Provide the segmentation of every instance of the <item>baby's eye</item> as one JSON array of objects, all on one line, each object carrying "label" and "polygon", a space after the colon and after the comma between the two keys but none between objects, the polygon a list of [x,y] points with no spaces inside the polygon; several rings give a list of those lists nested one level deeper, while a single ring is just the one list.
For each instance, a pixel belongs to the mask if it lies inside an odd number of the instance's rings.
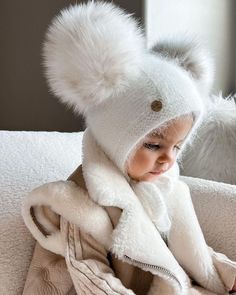
[{"label": "baby's eye", "polygon": [[176,145],[173,147],[177,150],[180,150],[181,148],[181,146]]},{"label": "baby's eye", "polygon": [[158,144],[156,144],[144,143],[144,147],[145,147],[151,150],[156,150],[160,149],[160,145]]}]

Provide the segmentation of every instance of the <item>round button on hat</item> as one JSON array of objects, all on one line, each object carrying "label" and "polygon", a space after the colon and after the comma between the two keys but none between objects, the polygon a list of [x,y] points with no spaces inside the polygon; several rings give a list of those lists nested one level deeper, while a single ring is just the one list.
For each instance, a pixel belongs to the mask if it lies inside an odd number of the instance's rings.
[{"label": "round button on hat", "polygon": [[162,102],[158,100],[154,100],[151,104],[151,108],[154,112],[158,112],[161,111],[162,107]]}]

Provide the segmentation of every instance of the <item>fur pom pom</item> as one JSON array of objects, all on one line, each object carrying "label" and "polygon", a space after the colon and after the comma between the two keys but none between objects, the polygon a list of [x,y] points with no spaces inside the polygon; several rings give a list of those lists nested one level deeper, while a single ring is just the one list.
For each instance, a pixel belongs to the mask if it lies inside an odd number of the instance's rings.
[{"label": "fur pom pom", "polygon": [[219,96],[212,96],[208,103],[206,115],[200,128],[199,129],[198,134],[187,148],[181,160],[181,174],[189,176],[224,182],[232,184],[236,184],[236,167],[235,163],[236,153],[236,105],[233,97],[229,97],[224,100],[220,94]]},{"label": "fur pom pom", "polygon": [[60,15],[55,18],[47,33],[43,51],[44,61],[46,68],[46,73],[49,84],[53,92],[65,103],[75,108],[75,110],[81,113],[86,113],[87,109],[120,92],[126,84],[130,76],[134,77],[138,72],[138,67],[141,60],[141,55],[144,49],[144,40],[142,33],[134,19],[119,8],[110,3],[96,2],[92,2],[85,4],[72,6],[62,11]]},{"label": "fur pom pom", "polygon": [[160,55],[167,59],[173,60],[174,62],[188,72],[195,82],[200,93],[207,97],[211,89],[213,83],[214,73],[213,59],[211,58],[209,54],[203,47],[198,40],[194,40],[191,38],[186,37],[185,39],[172,38],[169,40],[157,42],[150,50]]}]

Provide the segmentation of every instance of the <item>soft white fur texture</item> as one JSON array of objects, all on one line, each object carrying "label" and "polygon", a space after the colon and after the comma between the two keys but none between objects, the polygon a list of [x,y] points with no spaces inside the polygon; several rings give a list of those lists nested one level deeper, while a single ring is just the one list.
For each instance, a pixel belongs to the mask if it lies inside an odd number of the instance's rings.
[{"label": "soft white fur texture", "polygon": [[[186,276],[153,224],[146,214],[141,204],[127,181],[117,167],[107,158],[102,150],[97,145],[88,129],[83,141],[84,147],[87,151],[86,155],[83,159],[83,172],[86,184],[92,197],[91,200],[83,191],[70,181],[59,181],[43,185],[31,192],[24,201],[22,210],[22,214],[25,222],[33,235],[43,247],[53,252],[64,256],[65,248],[65,244],[57,229],[50,232],[49,236],[45,237],[38,228],[30,213],[30,208],[38,206],[47,206],[67,220],[78,226],[82,230],[90,234],[99,242],[114,253],[118,257],[124,260],[126,255],[138,261],[144,261],[147,263],[161,266],[170,270],[180,280],[178,285],[175,280],[171,283],[178,289],[187,287]],[[103,206],[113,206],[121,208],[123,212],[116,228],[112,231],[112,226],[109,217],[104,211]],[[43,216],[38,215],[39,219],[38,222],[46,226],[47,232],[53,228],[47,225],[47,221],[43,220]],[[160,271],[143,266],[155,274]],[[160,276],[169,278],[165,273],[160,272]],[[167,189],[167,183],[163,182],[162,187]],[[172,186],[170,185],[167,190],[171,190]]]},{"label": "soft white fur texture", "polygon": [[[51,226],[47,220],[43,220],[43,215],[37,214],[38,222],[44,225],[51,234],[46,237],[40,232],[30,214],[30,207],[49,206],[53,211],[79,227],[84,231],[89,233],[121,259],[127,262],[127,256],[135,260],[149,264],[161,266],[170,271],[176,276],[184,289],[189,287],[182,269],[177,262],[189,273],[193,275],[204,286],[218,290],[222,288],[215,274],[214,268],[194,213],[188,192],[187,186],[180,182],[174,186],[178,179],[173,173],[171,182],[167,173],[158,179],[155,183],[161,191],[156,191],[152,184],[149,188],[147,183],[144,188],[148,190],[148,194],[153,194],[150,204],[155,207],[155,212],[145,212],[147,206],[142,206],[137,197],[132,188],[117,167],[106,157],[87,128],[83,142],[83,148],[87,151],[83,161],[83,172],[89,193],[92,199],[102,207],[94,203],[88,198],[87,194],[73,183],[63,181],[46,184],[32,191],[25,200],[22,212],[25,222],[36,239],[48,250],[64,255],[66,244],[58,229]],[[155,214],[163,215],[169,214],[172,225],[167,231],[169,246],[167,247],[153,224],[158,225],[159,220],[155,218]],[[104,211],[103,206],[114,206],[123,210],[118,224],[113,232],[108,215]],[[234,194],[236,190],[225,185],[225,189]],[[165,201],[159,205],[163,199],[157,199],[164,193]],[[164,276],[153,268],[152,273]],[[193,245],[197,248],[193,253],[192,249]],[[209,190],[214,193],[214,186]],[[147,265],[144,269],[151,271]],[[186,247],[183,252],[183,241]],[[199,194],[202,188],[200,185]],[[223,187],[219,184],[219,189]],[[157,198],[156,202],[152,198]],[[150,214],[150,219],[146,216]],[[178,288],[178,284],[173,284]],[[154,223],[150,222],[153,218]],[[166,208],[168,206],[168,214]]]},{"label": "soft white fur texture", "polygon": [[[43,214],[37,214],[38,222],[46,228],[49,235],[45,236],[37,227],[30,213],[30,208],[35,207],[46,206],[53,209],[53,211],[60,216],[62,216],[68,221],[79,226],[83,230],[95,237],[99,242],[104,244],[108,249],[110,241],[105,238],[110,236],[106,233],[111,233],[112,229],[109,218],[104,210],[100,207],[95,205],[88,197],[74,182],[66,181],[58,181],[46,184],[45,184],[40,187],[33,190],[24,201],[22,208],[22,214],[25,223],[36,239],[40,242],[41,246],[53,252],[64,256],[66,247],[65,242],[60,234],[60,230],[56,228],[52,229],[52,225]],[[94,227],[94,224],[100,224],[100,227]]]},{"label": "soft white fur texture", "polygon": [[133,18],[122,10],[110,3],[90,1],[88,4],[75,5],[63,10],[59,16],[55,18],[48,31],[43,53],[44,57],[44,62],[47,69],[47,77],[50,85],[54,93],[64,102],[69,105],[74,107],[76,111],[84,113],[89,107],[93,106],[110,97],[119,93],[124,87],[131,76],[134,78],[139,71],[138,66],[141,60],[141,54],[144,49],[144,41],[141,31]]},{"label": "soft white fur texture", "polygon": [[233,97],[228,97],[227,99],[223,99],[222,95],[217,96],[212,96],[207,102],[207,111],[202,124],[198,131],[198,133],[182,155],[181,164],[181,174],[189,176],[224,182],[232,184],[236,184],[236,105]]},{"label": "soft white fur texture", "polygon": [[195,81],[198,87],[199,92],[204,96],[208,95],[211,89],[213,81],[214,75],[214,69],[213,60],[209,53],[206,49],[196,37],[195,38],[188,36],[181,36],[181,38],[176,36],[171,36],[173,37],[166,40],[161,40],[152,46],[151,50],[167,59],[172,60],[177,64],[185,69],[192,77]]},{"label": "soft white fur texture", "polygon": [[236,186],[234,185],[192,177],[181,176],[181,179],[189,186],[194,206],[203,232],[209,246],[213,247],[215,251],[221,252],[228,256],[232,260],[236,261],[236,227],[235,229],[236,219],[235,209],[236,203]]},{"label": "soft white fur texture", "polygon": [[[125,162],[132,150],[139,141],[150,132],[170,120],[185,114],[194,113],[195,123],[186,141],[194,134],[202,118],[203,106],[200,89],[209,88],[211,62],[201,52],[200,47],[190,42],[181,42],[166,43],[165,49],[161,43],[163,51],[155,53],[144,47],[145,40],[134,18],[118,7],[111,3],[90,1],[86,4],[72,6],[68,9],[63,10],[50,26],[44,48],[44,62],[47,69],[47,78],[55,94],[64,102],[74,107],[76,111],[81,112],[85,115],[86,123],[92,132],[97,141],[109,158],[125,173]],[[155,109],[156,102],[162,107]]]},{"label": "soft white fur texture", "polygon": [[[96,143],[88,128],[83,139],[83,149],[86,149],[86,154],[83,160],[83,173],[90,196],[94,201],[102,206],[112,206],[122,208],[122,213],[118,224],[113,232],[112,237],[111,251],[116,254],[119,258],[129,262],[123,258],[127,256],[137,261],[143,262],[149,264],[161,266],[168,270],[177,277],[183,289],[188,288],[188,283],[184,274],[182,267],[196,279],[203,286],[216,292],[224,290],[222,283],[217,273],[214,268],[206,243],[195,215],[188,188],[183,182],[178,181],[178,177],[171,177],[166,173],[157,179],[155,183],[160,192],[151,187],[148,193],[153,194],[152,198],[157,198],[156,202],[151,201],[150,205],[156,206],[156,214],[165,212],[163,206],[168,208],[168,212],[172,221],[172,225],[168,232],[168,248],[155,228],[154,223],[151,222],[152,216],[147,217],[148,213],[141,204],[125,178],[117,168],[105,155]],[[160,201],[159,194],[165,195],[165,204],[159,206]],[[147,265],[146,269],[163,277],[163,274],[151,269]],[[148,183],[144,188],[147,189]]]},{"label": "soft white fur texture", "polygon": [[[81,162],[81,143],[82,133],[34,132],[22,132],[0,131],[0,148],[1,162],[0,185],[0,232],[1,236],[0,251],[0,294],[6,294],[11,295],[22,294],[24,284],[30,262],[35,241],[24,223],[20,214],[20,208],[22,200],[33,188],[47,182],[66,178]],[[236,191],[235,186],[192,178],[189,184],[195,208],[202,228],[208,243],[216,250],[224,253],[233,260],[236,260],[236,243],[235,239],[236,233],[236,217],[235,213],[236,207]],[[191,179],[187,177],[185,181]]]},{"label": "soft white fur texture", "polygon": [[[162,240],[152,223],[147,223],[146,218],[143,218],[146,214],[140,202],[137,202],[137,198],[133,190],[125,178],[116,166],[110,161],[99,147],[88,129],[87,130],[83,140],[83,149],[86,149],[86,154],[83,159],[83,173],[90,196],[94,201],[102,206],[114,206],[122,209],[123,211],[118,225],[113,233],[112,244],[112,249],[114,250],[118,257],[122,258],[125,253],[127,254],[130,252],[131,257],[141,260],[144,254],[147,260],[151,261],[158,258],[152,255],[157,251],[153,247],[151,241],[156,238],[160,243],[164,245]],[[153,232],[153,235],[147,235],[150,239],[150,243],[147,243],[150,248],[145,255],[144,244],[140,242],[144,240],[139,234],[142,235],[142,231],[145,233],[147,231]],[[164,184],[166,190],[171,190],[171,185]],[[133,248],[134,243],[136,243],[136,252]],[[146,227],[146,231],[141,230],[140,229]],[[158,212],[159,211],[158,204],[156,204]],[[159,197],[157,192],[156,198]]]},{"label": "soft white fur texture", "polygon": [[[27,221],[31,206],[47,205],[53,210],[95,237],[102,245],[108,241],[106,247],[122,260],[135,265],[143,262],[142,268],[169,280],[169,276],[157,269],[148,267],[148,264],[160,266],[170,271],[177,279],[179,283],[172,279],[169,283],[178,291],[180,286],[185,290],[189,288],[189,283],[182,267],[204,287],[224,295],[222,283],[215,269],[210,255],[196,218],[187,186],[177,179],[168,185],[168,178],[164,175],[158,179],[158,187],[161,191],[166,189],[164,206],[168,206],[168,211],[172,225],[168,233],[168,248],[150,219],[127,181],[118,169],[106,156],[96,143],[92,135],[87,130],[83,142],[84,148],[87,152],[83,160],[83,172],[85,180],[91,199],[100,205],[93,204],[82,191],[70,182],[59,182],[45,185],[33,191],[25,202],[24,218],[32,233],[47,248],[54,252],[65,245],[58,238],[58,232],[52,232],[53,241],[48,241],[43,237],[38,235],[39,230]],[[113,231],[107,225],[111,224],[108,217],[103,210],[103,206],[114,206],[123,210],[117,226]],[[210,192],[211,198],[216,197],[214,188],[209,182],[205,181],[209,185],[205,188],[199,184],[198,193]],[[235,195],[235,187],[217,184],[221,195],[223,191],[229,192],[231,196]],[[230,278],[226,280],[231,287],[235,278],[236,268],[232,264],[232,272],[229,268]],[[186,294],[177,291],[173,294]],[[155,197],[159,198],[155,191]]]}]

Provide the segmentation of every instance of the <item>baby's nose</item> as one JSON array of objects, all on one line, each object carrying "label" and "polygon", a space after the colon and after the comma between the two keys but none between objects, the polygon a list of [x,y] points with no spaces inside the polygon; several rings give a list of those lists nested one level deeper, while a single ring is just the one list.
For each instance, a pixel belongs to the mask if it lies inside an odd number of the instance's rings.
[{"label": "baby's nose", "polygon": [[162,154],[162,155],[158,157],[157,161],[161,164],[166,164],[164,163],[170,164],[174,162],[176,157],[176,153],[175,155],[174,151],[168,151]]}]

